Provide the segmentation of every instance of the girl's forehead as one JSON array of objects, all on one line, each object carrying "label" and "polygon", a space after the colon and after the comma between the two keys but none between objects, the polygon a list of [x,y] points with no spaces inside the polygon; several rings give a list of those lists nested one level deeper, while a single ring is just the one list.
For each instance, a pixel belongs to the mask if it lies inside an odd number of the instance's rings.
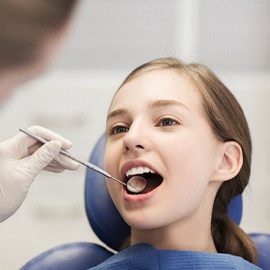
[{"label": "girl's forehead", "polygon": [[135,99],[141,99],[142,102],[146,100],[165,99],[174,99],[187,104],[192,105],[196,105],[201,102],[199,91],[191,81],[191,80],[179,72],[172,70],[154,70],[138,74],[127,82],[118,90],[113,99],[112,104],[121,103],[131,103]]}]

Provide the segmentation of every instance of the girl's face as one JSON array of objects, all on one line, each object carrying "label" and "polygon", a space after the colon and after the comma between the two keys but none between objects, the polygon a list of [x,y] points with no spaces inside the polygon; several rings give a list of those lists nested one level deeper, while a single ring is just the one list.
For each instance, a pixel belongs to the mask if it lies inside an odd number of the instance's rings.
[{"label": "girl's face", "polygon": [[126,84],[118,91],[113,100],[108,114],[107,127],[107,143],[105,157],[105,168],[113,176],[123,181],[127,181],[127,175],[143,174],[147,181],[147,189],[141,194],[130,194],[123,185],[110,180],[107,183],[110,194],[117,208],[125,220],[131,227],[139,230],[163,228],[175,224],[191,224],[190,221],[195,221],[198,228],[198,220],[205,219],[210,223],[213,201],[220,183],[215,180],[215,172],[221,158],[220,147],[222,143],[216,139],[208,123],[202,108],[199,92],[189,80],[175,71],[169,70],[155,70],[139,75]]}]

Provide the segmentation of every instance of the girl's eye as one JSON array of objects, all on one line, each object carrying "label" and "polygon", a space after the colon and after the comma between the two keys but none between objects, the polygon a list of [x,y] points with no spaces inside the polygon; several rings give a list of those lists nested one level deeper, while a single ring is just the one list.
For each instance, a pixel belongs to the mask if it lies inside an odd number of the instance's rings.
[{"label": "girl's eye", "polygon": [[114,135],[115,134],[124,133],[128,131],[128,128],[124,126],[116,126],[112,127],[112,129],[110,130],[110,134]]},{"label": "girl's eye", "polygon": [[162,126],[172,126],[177,124],[177,121],[174,120],[170,118],[163,118],[165,119],[161,119],[159,122],[159,125]]}]

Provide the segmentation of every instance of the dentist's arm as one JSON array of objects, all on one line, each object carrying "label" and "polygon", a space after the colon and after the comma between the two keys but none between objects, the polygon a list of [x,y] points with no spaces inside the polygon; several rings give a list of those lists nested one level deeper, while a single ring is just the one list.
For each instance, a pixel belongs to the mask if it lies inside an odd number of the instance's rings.
[{"label": "dentist's arm", "polygon": [[65,169],[72,170],[78,169],[79,165],[78,163],[60,154],[59,153],[61,148],[68,149],[72,146],[71,142],[59,135],[47,129],[38,126],[34,126],[28,129],[34,133],[48,140],[49,142],[43,145],[38,142],[34,139],[21,132],[9,140],[0,143],[0,223],[12,215],[13,215],[23,202],[26,196],[32,182],[41,170],[45,170],[58,173],[64,171]]}]

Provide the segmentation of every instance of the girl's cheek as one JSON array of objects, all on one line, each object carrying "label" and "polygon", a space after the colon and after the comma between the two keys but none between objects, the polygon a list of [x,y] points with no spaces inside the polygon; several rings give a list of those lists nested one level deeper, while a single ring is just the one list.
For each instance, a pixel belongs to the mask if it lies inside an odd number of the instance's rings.
[{"label": "girl's cheek", "polygon": [[105,154],[104,161],[105,169],[108,173],[112,174],[113,173],[112,169],[115,168],[116,168],[116,159],[114,155],[110,151],[106,151]]}]

